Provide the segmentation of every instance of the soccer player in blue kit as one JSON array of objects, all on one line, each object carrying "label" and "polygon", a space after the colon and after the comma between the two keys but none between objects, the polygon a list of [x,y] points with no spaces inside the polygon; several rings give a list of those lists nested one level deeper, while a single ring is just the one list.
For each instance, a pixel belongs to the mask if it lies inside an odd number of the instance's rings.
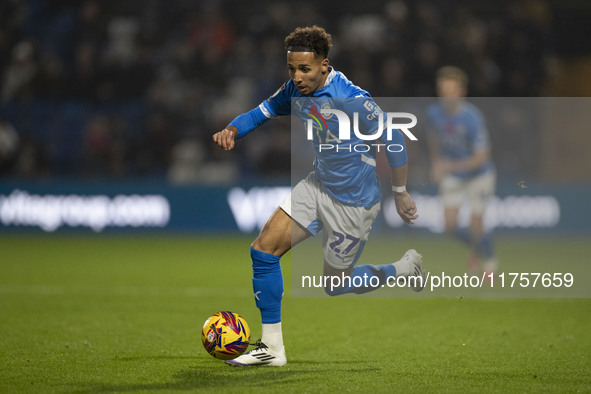
[{"label": "soccer player in blue kit", "polygon": [[[494,254],[491,232],[485,232],[483,220],[485,209],[495,189],[496,173],[491,157],[489,136],[484,119],[480,111],[472,104],[465,101],[468,79],[466,73],[457,67],[446,66],[439,69],[436,74],[436,88],[440,101],[427,107],[427,115],[431,126],[428,140],[431,159],[431,179],[439,185],[439,191],[444,210],[445,231],[470,246],[472,252],[468,261],[468,271],[475,275],[480,268],[479,260],[484,259],[483,269],[487,275],[497,273],[497,261]],[[463,228],[458,225],[458,215],[464,198],[469,201],[471,212],[469,228]]]},{"label": "soccer player in blue kit", "polygon": [[[323,128],[315,134],[313,141],[316,151],[314,170],[294,187],[291,193],[272,214],[251,246],[253,277],[253,288],[256,305],[260,309],[262,322],[262,338],[257,348],[226,363],[241,366],[255,365],[282,366],[287,363],[281,328],[281,301],[283,294],[283,281],[280,263],[280,257],[298,243],[322,230],[324,261],[323,275],[327,277],[344,275],[349,278],[373,278],[377,286],[355,287],[353,279],[337,288],[325,287],[325,291],[332,296],[350,293],[358,294],[374,290],[394,277],[421,278],[409,287],[418,292],[425,286],[421,262],[423,257],[413,249],[408,250],[398,262],[381,265],[356,265],[372,225],[380,209],[380,192],[375,171],[376,161],[375,150],[359,153],[351,149],[321,151],[319,145],[330,140],[331,145],[346,146],[361,141],[353,135],[350,141],[341,141],[330,130],[333,124],[328,120],[331,127]],[[378,131],[377,115],[382,112],[367,92],[351,83],[342,73],[329,66],[328,53],[332,43],[331,36],[322,27],[314,26],[296,29],[286,37],[287,63],[290,78],[276,93],[249,112],[239,115],[223,130],[214,134],[213,139],[222,149],[229,150],[234,147],[235,141],[270,119],[279,116],[292,115],[292,100],[344,98],[359,100],[362,122],[369,134]],[[394,130],[392,141],[385,141],[384,150],[390,143],[400,148],[386,153],[391,166],[391,180],[397,212],[405,222],[411,224],[418,217],[416,206],[406,190],[407,160],[403,136],[398,130]],[[308,109],[307,115],[322,116],[322,110],[314,107]]]}]

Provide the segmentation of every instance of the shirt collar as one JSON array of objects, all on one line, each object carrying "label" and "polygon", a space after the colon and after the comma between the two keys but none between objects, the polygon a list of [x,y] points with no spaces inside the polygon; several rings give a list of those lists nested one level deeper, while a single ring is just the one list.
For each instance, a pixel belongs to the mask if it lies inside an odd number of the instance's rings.
[{"label": "shirt collar", "polygon": [[328,86],[331,82],[334,77],[335,77],[336,73],[336,72],[332,66],[329,66],[329,70],[330,70],[329,74],[326,80],[324,86],[323,84],[323,88]]}]

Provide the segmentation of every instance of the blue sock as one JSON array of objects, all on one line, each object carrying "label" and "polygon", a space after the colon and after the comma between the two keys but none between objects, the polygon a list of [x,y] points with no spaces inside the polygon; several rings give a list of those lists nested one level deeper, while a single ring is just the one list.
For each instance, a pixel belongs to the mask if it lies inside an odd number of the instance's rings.
[{"label": "blue sock", "polygon": [[263,324],[271,324],[281,322],[281,302],[284,290],[282,274],[280,263],[280,257],[256,250],[251,247],[250,249],[252,261],[253,277],[252,281],[256,304],[260,311]]},{"label": "blue sock", "polygon": [[349,278],[340,276],[339,279],[343,279],[340,287],[331,288],[332,283],[330,279],[325,288],[325,292],[331,296],[335,296],[348,293],[361,294],[376,290],[384,285],[389,277],[396,277],[396,269],[392,264],[378,265],[371,265],[367,264],[355,267]]},{"label": "blue sock", "polygon": [[494,250],[492,237],[490,233],[485,233],[481,239],[473,239],[468,228],[458,228],[454,234],[457,238],[475,250],[479,256],[486,258],[492,258],[494,255]]},{"label": "blue sock", "polygon": [[487,258],[492,258],[494,255],[494,248],[493,244],[492,235],[489,233],[485,233],[482,238],[478,244],[478,254],[483,257],[489,259]]},{"label": "blue sock", "polygon": [[457,228],[454,234],[456,238],[457,238],[464,243],[470,246],[472,246],[472,238],[470,232],[468,228],[463,227],[461,228]]}]

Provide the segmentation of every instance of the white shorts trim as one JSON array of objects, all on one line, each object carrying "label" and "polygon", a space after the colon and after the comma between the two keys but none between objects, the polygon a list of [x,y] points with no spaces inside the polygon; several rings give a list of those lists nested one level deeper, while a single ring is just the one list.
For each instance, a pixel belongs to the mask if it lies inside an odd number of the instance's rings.
[{"label": "white shorts trim", "polygon": [[280,202],[279,206],[281,209],[287,213],[287,215],[291,217],[291,192]]}]

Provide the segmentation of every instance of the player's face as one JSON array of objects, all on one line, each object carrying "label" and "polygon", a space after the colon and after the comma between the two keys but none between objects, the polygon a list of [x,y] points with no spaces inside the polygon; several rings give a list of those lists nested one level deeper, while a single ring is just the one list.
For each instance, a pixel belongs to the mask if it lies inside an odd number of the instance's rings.
[{"label": "player's face", "polygon": [[465,97],[466,93],[464,86],[460,82],[455,79],[445,78],[441,78],[437,80],[437,93],[439,97],[446,98],[456,98]]},{"label": "player's face", "polygon": [[289,75],[302,95],[309,95],[322,88],[328,75],[328,70],[329,64],[328,59],[322,59],[321,57],[315,56],[313,52],[287,52],[287,60]]},{"label": "player's face", "polygon": [[438,78],[436,85],[437,91],[437,95],[441,98],[442,104],[448,113],[454,113],[458,110],[463,99],[466,95],[466,90],[462,83],[455,79],[447,78]]}]

